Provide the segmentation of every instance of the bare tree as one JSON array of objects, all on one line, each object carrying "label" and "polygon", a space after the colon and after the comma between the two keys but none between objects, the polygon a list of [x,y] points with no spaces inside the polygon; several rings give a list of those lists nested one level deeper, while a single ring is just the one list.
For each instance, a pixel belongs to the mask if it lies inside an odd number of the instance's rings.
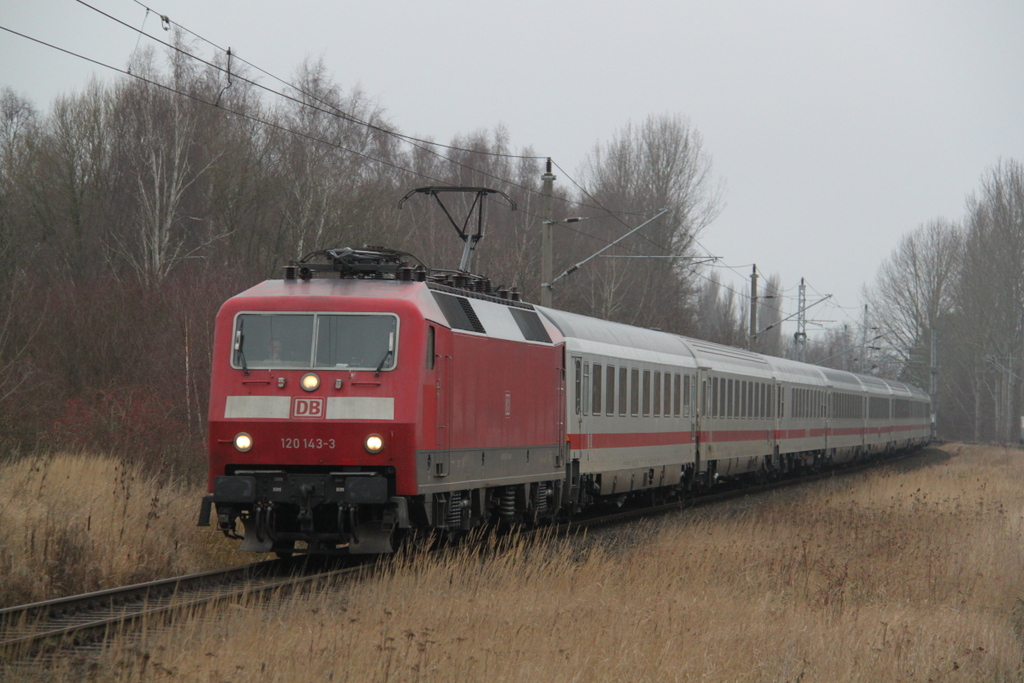
[{"label": "bare tree", "polygon": [[610,241],[658,210],[668,208],[668,213],[625,242],[611,256],[648,256],[652,258],[625,264],[612,264],[613,258],[606,259],[581,273],[579,286],[592,288],[588,304],[604,301],[604,309],[621,322],[685,331],[694,325],[691,313],[696,284],[692,272],[692,258],[695,254],[695,239],[720,210],[720,193],[711,176],[711,159],[704,150],[701,135],[682,116],[650,116],[640,125],[627,124],[607,145],[598,145],[587,159],[583,175],[588,196],[580,198],[583,203],[597,202],[615,212],[619,220],[593,224],[599,235]]},{"label": "bare tree", "polygon": [[943,219],[936,219],[904,236],[889,258],[880,266],[874,287],[868,292],[867,300],[874,314],[873,318],[878,328],[878,345],[897,361],[904,379],[918,386],[929,387],[929,360],[932,333],[940,321],[952,312],[955,302],[956,273],[962,257],[963,234],[959,226]]},{"label": "bare tree", "polygon": [[746,317],[743,306],[737,303],[737,294],[733,289],[722,286],[718,272],[713,272],[701,287],[697,296],[696,319],[696,336],[714,342],[738,347],[745,346],[747,335],[745,324]]},{"label": "bare tree", "polygon": [[980,193],[968,198],[964,254],[957,289],[957,310],[952,329],[957,336],[963,362],[971,369],[973,402],[973,433],[979,439],[988,428],[997,440],[1016,440],[1018,432],[1016,421],[1023,400],[1024,348],[1024,168],[1018,161],[1001,161],[983,175]]},{"label": "bare tree", "polygon": [[0,89],[0,246],[5,252],[6,257],[0,265],[0,272],[8,271],[19,255],[10,248],[16,239],[25,239],[26,235],[19,235],[16,226],[19,213],[25,215],[26,189],[25,169],[33,163],[30,153],[30,138],[37,137],[39,124],[37,112],[29,101],[21,97],[10,88]]},{"label": "bare tree", "polygon": [[12,169],[20,160],[24,159],[26,136],[37,125],[38,115],[35,108],[29,100],[20,96],[10,87],[5,87],[0,90],[0,179],[5,179]]}]

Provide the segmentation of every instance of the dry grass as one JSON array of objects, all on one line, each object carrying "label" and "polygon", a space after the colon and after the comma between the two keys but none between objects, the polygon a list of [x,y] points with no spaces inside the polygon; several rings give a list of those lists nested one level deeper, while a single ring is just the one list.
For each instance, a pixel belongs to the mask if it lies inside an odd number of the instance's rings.
[{"label": "dry grass", "polygon": [[0,605],[11,605],[123,585],[217,567],[240,564],[243,560],[220,534],[198,531],[195,525],[203,491],[199,487],[162,481],[136,467],[113,458],[77,454],[51,454],[22,458],[0,466]]},{"label": "dry grass", "polygon": [[580,541],[518,542],[483,559],[468,551],[408,558],[378,570],[370,580],[337,590],[325,589],[263,605],[254,602],[205,611],[165,631],[152,629],[140,644],[125,639],[111,644],[97,676],[118,680],[403,681],[557,680],[573,681],[1018,681],[1022,679],[1021,599],[1024,594],[1024,452],[979,447],[951,447],[949,459],[932,450],[931,464],[886,469],[700,512],[693,511],[650,525],[641,541],[624,548],[605,535]]}]

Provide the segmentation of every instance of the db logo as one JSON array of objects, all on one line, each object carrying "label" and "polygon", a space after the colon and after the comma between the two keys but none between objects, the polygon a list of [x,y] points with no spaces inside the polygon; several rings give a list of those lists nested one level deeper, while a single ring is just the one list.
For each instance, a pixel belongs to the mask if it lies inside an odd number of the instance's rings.
[{"label": "db logo", "polygon": [[325,415],[325,398],[294,397],[292,401],[291,414],[291,418],[323,418]]}]

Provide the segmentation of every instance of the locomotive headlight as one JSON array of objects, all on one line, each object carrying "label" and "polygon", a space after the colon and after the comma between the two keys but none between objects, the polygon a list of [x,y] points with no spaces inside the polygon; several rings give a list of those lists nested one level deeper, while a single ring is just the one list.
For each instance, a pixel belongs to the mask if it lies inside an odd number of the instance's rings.
[{"label": "locomotive headlight", "polygon": [[234,445],[237,450],[241,452],[247,452],[252,448],[253,442],[252,437],[248,434],[243,432],[238,434],[234,437]]},{"label": "locomotive headlight", "polygon": [[312,372],[306,374],[301,378],[300,383],[301,387],[308,392],[311,392],[319,388],[321,380],[317,374]]},{"label": "locomotive headlight", "polygon": [[384,443],[383,438],[377,434],[371,434],[365,439],[364,446],[367,451],[372,454],[377,454],[383,449]]}]

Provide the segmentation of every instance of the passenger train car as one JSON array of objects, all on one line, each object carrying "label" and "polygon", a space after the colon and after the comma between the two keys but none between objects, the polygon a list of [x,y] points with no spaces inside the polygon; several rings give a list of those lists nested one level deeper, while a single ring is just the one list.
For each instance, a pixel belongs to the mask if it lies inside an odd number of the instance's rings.
[{"label": "passenger train car", "polygon": [[400,252],[343,250],[320,253],[326,263],[289,266],[284,279],[266,281],[228,300],[217,315],[209,414],[209,495],[204,498],[199,523],[208,526],[215,506],[217,527],[251,551],[390,553],[401,536],[421,532],[455,533],[490,523],[535,523],[572,514],[601,503],[665,499],[712,487],[723,479],[776,476],[921,446],[931,439],[928,394],[901,383],[813,366],[693,339],[532,305],[478,277],[409,267]]}]

